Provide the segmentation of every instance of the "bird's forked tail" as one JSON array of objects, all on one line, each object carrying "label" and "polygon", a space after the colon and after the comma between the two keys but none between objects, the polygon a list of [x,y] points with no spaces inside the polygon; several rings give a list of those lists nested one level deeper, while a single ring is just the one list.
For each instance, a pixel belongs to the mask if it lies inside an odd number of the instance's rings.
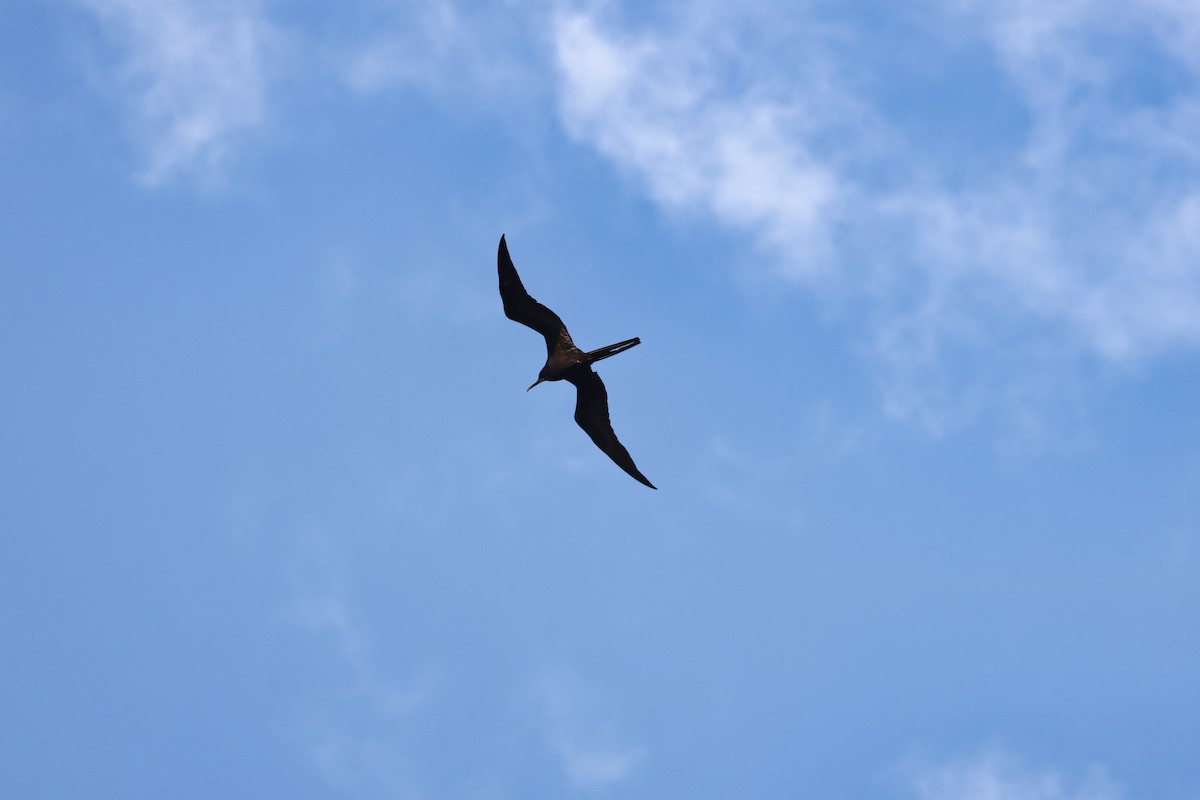
[{"label": "bird's forked tail", "polygon": [[589,365],[603,359],[610,357],[626,350],[641,343],[639,338],[636,337],[631,339],[606,346],[586,353]]}]

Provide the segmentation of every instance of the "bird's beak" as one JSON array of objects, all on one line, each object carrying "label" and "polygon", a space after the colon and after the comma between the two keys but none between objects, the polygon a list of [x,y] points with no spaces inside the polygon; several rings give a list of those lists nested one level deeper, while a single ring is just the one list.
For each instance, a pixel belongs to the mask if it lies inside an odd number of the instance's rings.
[{"label": "bird's beak", "polygon": [[540,378],[538,380],[534,382],[531,386],[527,388],[527,391],[531,390],[535,386],[539,384],[545,380],[546,379]]}]

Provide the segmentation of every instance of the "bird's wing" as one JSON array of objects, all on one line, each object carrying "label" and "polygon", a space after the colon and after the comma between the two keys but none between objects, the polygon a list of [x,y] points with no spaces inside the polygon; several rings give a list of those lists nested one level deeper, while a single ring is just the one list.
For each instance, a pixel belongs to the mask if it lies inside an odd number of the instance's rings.
[{"label": "bird's wing", "polygon": [[589,436],[595,444],[629,475],[650,488],[656,488],[637,468],[626,448],[620,443],[611,425],[606,388],[598,375],[588,367],[572,371],[566,378],[577,387],[577,403],[574,418],[577,423]]},{"label": "bird's wing", "polygon": [[531,297],[525,289],[510,257],[503,234],[498,247],[498,263],[499,289],[505,314],[508,318],[527,326],[542,334],[546,341],[548,357],[560,348],[564,346],[575,347],[565,325],[555,313]]}]

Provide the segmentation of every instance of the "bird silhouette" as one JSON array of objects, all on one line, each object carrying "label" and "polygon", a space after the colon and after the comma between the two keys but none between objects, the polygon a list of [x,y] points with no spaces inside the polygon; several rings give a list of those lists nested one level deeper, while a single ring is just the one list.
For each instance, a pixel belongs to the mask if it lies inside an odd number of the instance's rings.
[{"label": "bird silhouette", "polygon": [[604,384],[590,365],[640,344],[640,338],[633,338],[588,352],[582,351],[575,346],[565,325],[555,313],[529,295],[522,283],[509,254],[503,234],[499,242],[498,259],[499,290],[506,316],[542,334],[546,341],[547,359],[536,380],[526,391],[545,381],[567,380],[576,387],[577,395],[574,419],[598,447],[629,475],[651,489],[657,489],[637,468],[627,450],[618,440],[610,421],[607,392]]}]

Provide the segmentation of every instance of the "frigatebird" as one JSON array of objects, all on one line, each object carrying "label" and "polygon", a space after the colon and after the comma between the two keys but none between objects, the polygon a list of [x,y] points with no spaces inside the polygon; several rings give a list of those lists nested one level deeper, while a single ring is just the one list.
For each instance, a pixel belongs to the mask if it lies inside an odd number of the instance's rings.
[{"label": "frigatebird", "polygon": [[640,338],[633,338],[588,352],[582,351],[575,346],[565,325],[555,313],[529,295],[522,283],[509,254],[503,234],[499,242],[498,255],[499,290],[506,316],[542,334],[546,341],[547,359],[536,380],[526,391],[545,381],[567,380],[576,387],[577,395],[574,419],[598,447],[629,475],[652,489],[657,489],[637,468],[627,450],[618,440],[610,421],[607,391],[601,379],[590,367],[594,363],[622,352],[640,343]]}]

